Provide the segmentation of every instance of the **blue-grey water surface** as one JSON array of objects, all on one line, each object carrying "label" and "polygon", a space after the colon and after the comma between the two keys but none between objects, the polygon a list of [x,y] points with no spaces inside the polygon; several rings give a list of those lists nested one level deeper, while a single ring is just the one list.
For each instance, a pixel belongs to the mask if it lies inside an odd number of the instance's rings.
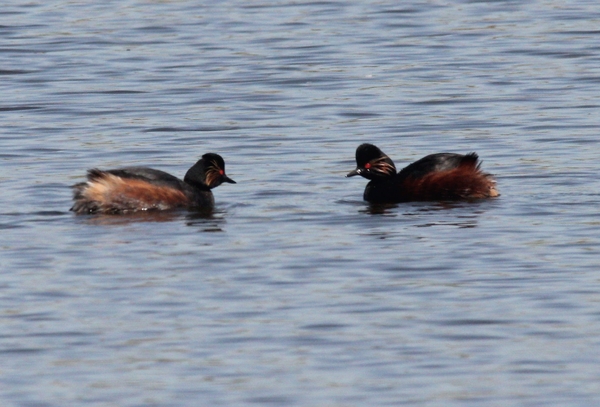
[{"label": "blue-grey water surface", "polygon": [[[0,11],[0,405],[42,407],[87,406],[590,406],[600,404],[600,161],[600,9],[595,1],[219,1],[7,1]],[[236,185],[225,184],[214,191],[218,207],[211,218],[183,212],[118,216],[76,216],[69,212],[72,184],[83,181],[86,169],[146,165],[180,176],[205,152],[221,153]],[[370,208],[361,198],[367,180],[343,176],[354,167],[354,151],[361,142],[374,142],[401,166],[433,152],[479,152],[485,170],[496,175],[501,198],[486,201],[457,203],[412,203]]]}]

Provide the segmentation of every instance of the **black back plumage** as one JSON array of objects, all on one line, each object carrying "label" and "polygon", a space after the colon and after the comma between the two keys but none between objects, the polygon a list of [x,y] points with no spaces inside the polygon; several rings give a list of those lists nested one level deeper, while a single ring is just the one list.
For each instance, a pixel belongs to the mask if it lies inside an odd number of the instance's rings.
[{"label": "black back plumage", "polygon": [[404,168],[398,173],[399,177],[405,177],[420,178],[433,172],[438,172],[451,170],[456,168],[463,164],[468,163],[476,164],[478,160],[478,155],[475,153],[471,153],[464,155],[453,153],[435,153],[427,156],[411,164]]}]

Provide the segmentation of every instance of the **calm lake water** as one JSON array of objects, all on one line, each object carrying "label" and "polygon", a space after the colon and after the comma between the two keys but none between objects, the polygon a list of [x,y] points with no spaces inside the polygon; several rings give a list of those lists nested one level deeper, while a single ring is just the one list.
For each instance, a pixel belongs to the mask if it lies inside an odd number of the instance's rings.
[{"label": "calm lake water", "polygon": [[[5,406],[57,407],[72,406],[591,406],[600,404],[600,137],[600,9],[596,1],[402,1],[220,1],[151,1],[8,1],[0,9],[0,297],[0,405]],[[184,212],[122,216],[75,216],[70,212],[72,184],[83,180],[86,169],[146,165],[180,176],[205,152],[221,153],[236,184],[215,189],[217,209],[211,218]],[[485,170],[496,175],[501,198],[473,203],[414,203],[372,208],[361,199],[367,180],[343,176],[354,167],[354,151],[363,142],[375,143],[401,166],[434,152],[479,152]]]}]

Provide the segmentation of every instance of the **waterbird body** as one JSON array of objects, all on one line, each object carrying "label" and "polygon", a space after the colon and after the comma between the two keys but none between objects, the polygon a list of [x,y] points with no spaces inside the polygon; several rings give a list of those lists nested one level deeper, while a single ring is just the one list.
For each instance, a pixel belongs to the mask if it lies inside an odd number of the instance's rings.
[{"label": "waterbird body", "polygon": [[186,208],[192,210],[211,210],[214,206],[214,198],[211,190],[224,182],[231,183],[236,183],[225,174],[225,164],[223,159],[219,154],[207,153],[188,170],[183,180],[160,170],[144,167],[133,167],[109,170],[90,169],[87,174],[87,182],[80,183],[73,186],[74,194],[73,198],[75,202],[71,210],[78,214],[104,213],[113,214],[149,210],[166,210],[180,208]]},{"label": "waterbird body", "polygon": [[409,165],[397,173],[393,161],[375,145],[365,143],[359,146],[356,151],[357,168],[345,176],[350,177],[360,175],[369,180],[363,195],[364,200],[374,203],[394,203],[416,201],[479,199],[499,196],[494,180],[491,175],[482,172],[477,153],[470,153],[465,155],[450,153],[439,153],[429,155]]}]

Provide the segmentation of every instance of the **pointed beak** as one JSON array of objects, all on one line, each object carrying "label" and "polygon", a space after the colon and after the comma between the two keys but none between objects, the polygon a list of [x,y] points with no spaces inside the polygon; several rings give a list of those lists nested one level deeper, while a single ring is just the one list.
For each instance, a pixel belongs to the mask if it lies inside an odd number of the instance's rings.
[{"label": "pointed beak", "polygon": [[353,176],[360,175],[361,170],[358,168],[356,168],[356,169],[352,171],[347,174],[346,173],[346,177],[351,177]]},{"label": "pointed beak", "polygon": [[236,182],[227,176],[225,175],[223,175],[222,178],[223,182],[232,183],[232,184],[236,184]]}]

